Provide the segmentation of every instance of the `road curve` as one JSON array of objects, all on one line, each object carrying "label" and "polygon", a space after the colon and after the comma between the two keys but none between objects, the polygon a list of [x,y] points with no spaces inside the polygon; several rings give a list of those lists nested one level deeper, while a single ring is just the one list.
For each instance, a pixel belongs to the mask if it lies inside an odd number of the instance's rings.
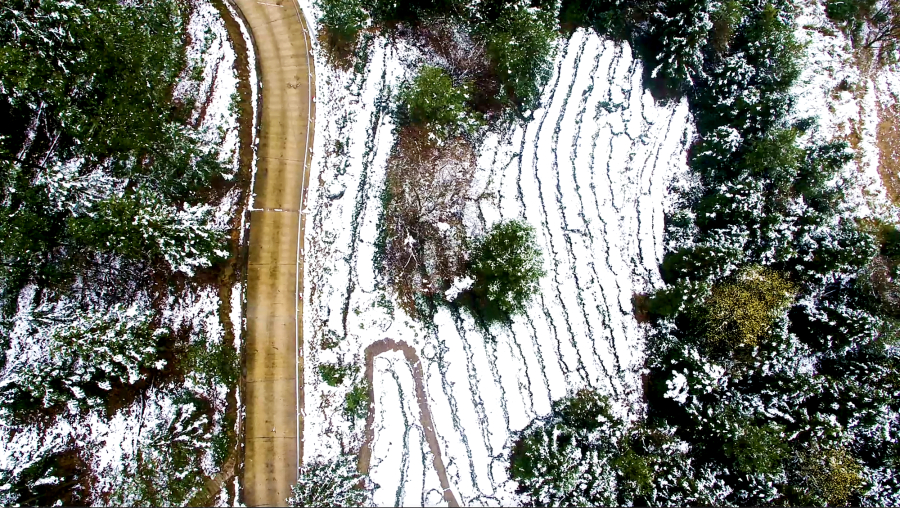
[{"label": "road curve", "polygon": [[433,457],[433,465],[437,473],[443,492],[443,497],[450,507],[458,507],[459,503],[450,487],[440,448],[434,428],[432,417],[425,392],[422,367],[418,356],[414,348],[404,342],[391,339],[383,339],[368,346],[365,351],[365,376],[368,383],[370,404],[366,422],[365,439],[359,454],[358,470],[365,475],[369,472],[372,448],[374,440],[374,422],[375,416],[373,375],[374,377],[374,359],[377,355],[391,351],[402,351],[411,368],[415,386],[415,392],[420,412],[420,422]]},{"label": "road curve", "polygon": [[261,96],[256,175],[253,191],[256,197],[250,215],[249,251],[248,255],[244,392],[244,464],[242,474],[242,501],[249,506],[284,506],[297,477],[302,448],[302,341],[303,235],[305,220],[301,212],[305,202],[314,126],[314,72],[310,38],[302,15],[294,0],[232,0],[250,30],[256,54]]}]

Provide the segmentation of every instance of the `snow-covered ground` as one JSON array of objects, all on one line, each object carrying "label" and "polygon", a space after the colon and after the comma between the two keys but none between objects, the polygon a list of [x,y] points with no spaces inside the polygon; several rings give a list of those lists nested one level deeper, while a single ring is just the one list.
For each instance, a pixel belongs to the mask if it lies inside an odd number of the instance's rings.
[{"label": "snow-covered ground", "polygon": [[[6,470],[12,479],[44,457],[75,447],[92,474],[89,496],[96,503],[132,505],[140,487],[137,474],[140,461],[164,482],[167,474],[181,475],[196,472],[165,470],[173,465],[173,439],[189,442],[204,454],[199,466],[205,476],[211,476],[219,471],[213,460],[211,437],[220,432],[226,407],[228,387],[200,372],[190,372],[178,386],[150,386],[132,403],[108,416],[104,407],[93,408],[85,413],[74,404],[43,427],[32,425],[23,426],[0,422],[0,470]],[[175,91],[177,98],[196,97],[196,104],[190,122],[199,129],[204,140],[219,151],[219,159],[226,168],[226,179],[233,179],[238,173],[238,130],[236,102],[238,80],[235,68],[236,55],[228,39],[226,28],[216,9],[206,0],[196,0],[188,28],[191,39],[187,69]],[[233,289],[233,299],[223,307],[217,286],[190,287],[161,303],[164,309],[160,327],[186,334],[191,345],[202,351],[218,346],[225,338],[221,310],[237,304],[237,314],[232,312],[236,345],[239,351],[241,285]],[[53,352],[44,347],[49,341],[30,343],[33,337],[47,337],[49,332],[36,321],[32,322],[30,298],[25,295],[15,320],[33,328],[11,337],[10,362],[0,375],[0,382],[17,384],[16,355],[28,351],[32,365],[49,362]],[[210,204],[217,210],[213,220],[218,228],[229,231],[239,206],[240,189],[236,185],[220,202]],[[147,309],[150,304],[142,295],[128,312],[135,313]],[[202,80],[195,81],[188,78],[196,66],[202,69]],[[198,426],[208,412],[213,414],[212,426]],[[35,484],[59,482],[59,478],[38,479]],[[0,485],[0,492],[8,490],[10,485]]]},{"label": "snow-covered ground", "polygon": [[[641,86],[641,64],[633,59],[630,48],[579,31],[569,40],[560,40],[554,74],[543,95],[544,108],[535,112],[532,121],[503,135],[489,134],[480,148],[476,188],[484,197],[466,212],[466,226],[474,236],[501,219],[520,218],[535,226],[547,274],[541,281],[541,293],[510,327],[496,326],[486,335],[468,314],[439,309],[432,327],[405,316],[377,275],[376,243],[386,162],[395,138],[389,109],[393,91],[414,72],[415,50],[374,39],[364,73],[334,71],[317,53],[317,125],[313,179],[310,195],[305,297],[305,459],[356,451],[362,442],[365,420],[348,421],[340,410],[350,384],[362,382],[363,350],[373,342],[386,337],[413,345],[422,359],[427,396],[452,489],[461,505],[511,505],[517,501],[506,469],[512,434],[549,411],[551,402],[580,387],[593,387],[611,395],[622,415],[633,416],[641,412],[642,331],[632,314],[632,296],[660,284],[658,266],[663,254],[663,215],[668,203],[668,185],[686,171],[686,151],[694,132],[685,102],[659,106]],[[374,360],[375,420],[371,475],[375,504],[442,504],[440,485],[420,426],[411,372],[402,355],[385,353]],[[355,365],[358,370],[336,389],[323,382],[316,367],[323,363]],[[309,19],[316,12],[305,5]]]}]

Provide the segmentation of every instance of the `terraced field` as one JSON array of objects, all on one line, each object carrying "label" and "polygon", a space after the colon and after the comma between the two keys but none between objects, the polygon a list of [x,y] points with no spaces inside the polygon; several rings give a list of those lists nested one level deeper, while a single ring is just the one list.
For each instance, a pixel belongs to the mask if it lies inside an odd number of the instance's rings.
[{"label": "terraced field", "polygon": [[[685,149],[693,134],[685,102],[658,106],[641,86],[641,65],[633,59],[629,48],[580,32],[559,44],[554,74],[543,95],[544,108],[534,112],[532,120],[505,133],[489,134],[480,149],[477,183],[483,197],[467,210],[466,224],[476,234],[502,218],[522,218],[536,227],[548,275],[541,280],[541,295],[508,327],[495,326],[486,333],[467,312],[445,305],[430,323],[417,322],[401,313],[377,273],[376,244],[386,161],[393,143],[390,94],[411,70],[414,51],[374,40],[364,72],[320,76],[319,102],[324,133],[317,141],[315,165],[320,180],[310,195],[314,226],[308,229],[306,315],[306,398],[305,459],[359,449],[365,437],[365,419],[345,417],[341,410],[346,391],[364,380],[364,349],[385,337],[410,345],[417,351],[422,365],[415,369],[401,352],[388,352],[374,357],[371,473],[375,505],[447,503],[420,415],[414,376],[419,368],[451,491],[460,504],[511,504],[515,498],[506,468],[511,434],[549,411],[551,402],[580,387],[592,386],[610,394],[625,416],[641,411],[642,330],[632,315],[632,296],[658,283],[664,215],[671,183],[685,172]],[[325,363],[352,365],[356,368],[338,388],[324,383],[315,366]]]}]

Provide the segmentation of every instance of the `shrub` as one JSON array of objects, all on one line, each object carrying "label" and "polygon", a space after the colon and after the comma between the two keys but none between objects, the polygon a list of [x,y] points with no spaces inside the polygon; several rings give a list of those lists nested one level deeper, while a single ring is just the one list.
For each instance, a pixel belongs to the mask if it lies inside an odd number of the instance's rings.
[{"label": "shrub", "polygon": [[358,419],[365,418],[368,414],[370,399],[369,395],[370,385],[366,380],[362,382],[355,383],[345,397],[344,412],[345,416],[349,419]]},{"label": "shrub", "polygon": [[349,366],[325,363],[318,365],[318,370],[321,377],[329,386],[336,387],[343,383],[344,379],[352,372],[353,368]]},{"label": "shrub", "polygon": [[359,484],[366,478],[358,472],[353,456],[343,455],[333,460],[317,460],[300,467],[298,483],[292,487],[291,496],[286,500],[289,506],[305,506],[309,507],[330,506],[363,506],[368,498],[367,492],[359,488]]},{"label": "shrub", "polygon": [[545,273],[542,267],[542,256],[536,245],[535,231],[531,226],[519,221],[512,220],[496,224],[485,236],[477,242],[473,250],[471,270],[474,279],[473,292],[482,309],[499,311],[509,314],[515,314],[524,311],[527,301],[539,290],[538,281]]},{"label": "shrub", "polygon": [[455,87],[450,76],[443,69],[425,65],[411,83],[406,84],[400,94],[400,121],[419,125],[438,138],[444,140],[456,135],[471,134],[484,123],[480,114],[468,112],[467,105],[471,95],[471,84],[467,82]]}]

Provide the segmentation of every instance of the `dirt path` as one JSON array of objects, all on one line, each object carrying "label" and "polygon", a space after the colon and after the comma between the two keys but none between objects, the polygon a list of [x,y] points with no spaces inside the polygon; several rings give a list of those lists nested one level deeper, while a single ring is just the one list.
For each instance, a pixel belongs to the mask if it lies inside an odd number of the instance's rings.
[{"label": "dirt path", "polygon": [[245,402],[244,433],[243,502],[249,506],[283,506],[296,479],[302,448],[302,360],[300,352],[302,342],[303,234],[306,217],[299,212],[304,207],[314,126],[314,73],[309,37],[303,17],[293,0],[232,0],[251,32],[257,58],[257,69],[261,86],[259,135],[254,207],[251,211],[247,280],[245,367],[243,395]]},{"label": "dirt path", "polygon": [[[432,418],[425,391],[421,363],[414,348],[405,343],[389,339],[383,339],[365,348],[365,374],[369,388],[369,400],[374,401],[373,369],[375,356],[390,351],[402,351],[411,368],[415,385],[415,391],[420,413],[420,422],[433,457],[433,465],[438,475],[445,501],[452,507],[460,506],[451,489],[434,428]],[[369,471],[372,447],[374,440],[374,428],[375,410],[374,403],[370,403],[366,423],[365,440],[359,454],[359,470],[366,475]]]}]

